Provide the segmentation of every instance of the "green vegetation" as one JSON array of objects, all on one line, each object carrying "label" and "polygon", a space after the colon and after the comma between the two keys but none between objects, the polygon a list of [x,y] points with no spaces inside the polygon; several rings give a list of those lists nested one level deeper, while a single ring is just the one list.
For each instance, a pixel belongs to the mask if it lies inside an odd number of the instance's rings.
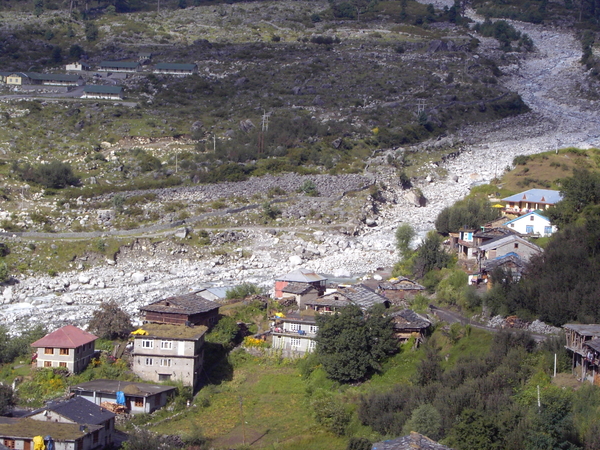
[{"label": "green vegetation", "polygon": [[259,295],[262,293],[262,290],[256,285],[252,283],[242,283],[242,284],[231,288],[226,291],[226,297],[228,300],[235,299],[243,299],[250,296]]},{"label": "green vegetation", "polygon": [[[397,351],[398,346],[393,333],[393,322],[391,318],[383,314],[384,310],[377,306],[365,313],[357,306],[346,306],[338,314],[328,315],[316,315],[318,330],[316,339],[317,345],[316,353],[318,358],[329,378],[344,383],[362,380],[371,372],[380,370],[382,361]],[[341,430],[336,427],[337,433]],[[339,418],[331,420],[343,420]]]},{"label": "green vegetation", "polygon": [[105,339],[120,339],[127,337],[133,328],[129,315],[122,310],[114,301],[101,303],[98,309],[95,310],[88,325],[88,329],[99,337]]},{"label": "green vegetation", "polygon": [[450,232],[458,232],[461,228],[478,230],[480,226],[499,217],[500,211],[492,206],[487,198],[470,196],[465,199],[457,202],[453,205],[442,210],[436,219],[435,225],[438,232],[447,236]]}]

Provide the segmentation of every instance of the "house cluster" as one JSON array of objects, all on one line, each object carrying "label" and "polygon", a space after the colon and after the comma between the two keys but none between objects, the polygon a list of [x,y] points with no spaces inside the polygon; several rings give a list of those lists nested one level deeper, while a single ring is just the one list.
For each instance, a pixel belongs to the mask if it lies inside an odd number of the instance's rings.
[{"label": "house cluster", "polygon": [[316,347],[315,339],[318,329],[315,317],[319,314],[332,314],[349,305],[355,305],[365,310],[379,304],[387,308],[394,306],[399,310],[389,314],[394,318],[395,333],[401,343],[415,337],[417,345],[424,337],[431,324],[428,319],[406,308],[404,300],[410,298],[425,288],[406,278],[400,278],[380,283],[373,287],[364,284],[342,285],[327,289],[327,278],[307,269],[298,269],[275,279],[274,296],[278,300],[289,301],[297,308],[293,312],[284,314],[278,313],[271,318],[272,347],[281,350],[287,356],[301,355],[313,351]]},{"label": "house cluster", "polygon": [[[81,98],[85,98],[119,100],[123,98],[123,87],[116,85],[86,85],[85,79],[76,72],[88,72],[94,70],[91,66],[83,62],[76,62],[65,65],[66,74],[48,74],[32,72],[0,72],[0,83],[12,87],[37,86],[70,88],[84,86]],[[182,77],[198,73],[198,66],[193,63],[155,63],[150,70],[144,66],[151,61],[153,55],[149,52],[140,52],[138,60],[133,62],[119,61],[101,61],[95,69],[95,72],[110,74],[128,74],[144,72]]]},{"label": "house cluster", "polygon": [[532,256],[540,254],[544,250],[526,238],[534,238],[550,236],[556,231],[556,227],[542,212],[562,199],[558,191],[543,189],[532,189],[503,199],[504,205],[494,205],[503,209],[504,215],[499,219],[478,229],[463,228],[456,233],[450,233],[450,245],[457,253],[460,260],[475,262],[476,268],[469,276],[469,282],[475,284],[486,281],[489,273],[498,268],[502,268],[512,273],[516,278],[520,277],[525,265]]}]

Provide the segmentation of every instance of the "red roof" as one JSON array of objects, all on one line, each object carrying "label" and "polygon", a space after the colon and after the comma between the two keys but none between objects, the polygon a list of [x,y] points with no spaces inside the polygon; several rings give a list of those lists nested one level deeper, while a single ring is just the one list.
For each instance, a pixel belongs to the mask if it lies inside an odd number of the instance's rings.
[{"label": "red roof", "polygon": [[80,329],[72,325],[67,325],[51,333],[31,344],[32,347],[40,348],[41,347],[66,348],[76,348],[91,342],[95,341],[98,337],[86,331]]}]

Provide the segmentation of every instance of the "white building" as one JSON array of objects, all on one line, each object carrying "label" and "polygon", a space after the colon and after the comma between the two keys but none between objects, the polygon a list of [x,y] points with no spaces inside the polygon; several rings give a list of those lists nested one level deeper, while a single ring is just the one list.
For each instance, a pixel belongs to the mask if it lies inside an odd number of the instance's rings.
[{"label": "white building", "polygon": [[552,235],[557,229],[548,218],[535,211],[533,211],[505,223],[504,226],[523,235],[548,236]]}]

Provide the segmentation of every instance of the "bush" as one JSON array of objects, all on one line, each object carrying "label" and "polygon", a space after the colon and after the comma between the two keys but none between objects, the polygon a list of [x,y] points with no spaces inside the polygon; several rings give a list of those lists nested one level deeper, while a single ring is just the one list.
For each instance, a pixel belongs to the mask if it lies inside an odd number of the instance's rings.
[{"label": "bush", "polygon": [[13,170],[17,172],[24,181],[37,183],[49,189],[60,189],[65,187],[78,185],[80,180],[74,175],[70,164],[55,160],[47,164],[42,164],[34,168],[27,164],[23,168],[16,164],[13,165]]},{"label": "bush", "polygon": [[310,180],[306,180],[303,184],[298,190],[298,193],[303,193],[306,195],[313,197],[317,197],[320,195],[314,182]]},{"label": "bush", "polygon": [[261,289],[256,285],[252,283],[244,283],[240,285],[231,288],[226,291],[226,298],[230,300],[233,299],[243,299],[249,296],[256,295],[261,295]]},{"label": "bush", "polygon": [[114,339],[127,337],[133,328],[129,315],[122,310],[113,300],[109,302],[103,302],[97,310],[93,314],[88,326],[91,332],[104,339]]}]

